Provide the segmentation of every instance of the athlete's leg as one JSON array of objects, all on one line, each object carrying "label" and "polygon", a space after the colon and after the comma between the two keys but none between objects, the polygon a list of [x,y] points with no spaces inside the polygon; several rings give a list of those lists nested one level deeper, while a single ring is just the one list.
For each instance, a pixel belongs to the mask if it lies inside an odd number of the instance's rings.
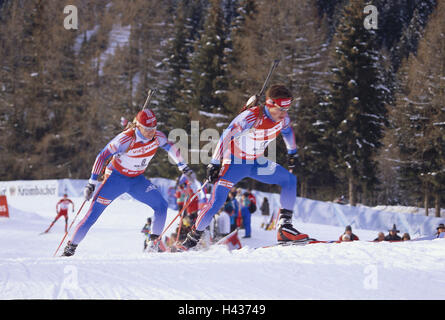
[{"label": "athlete's leg", "polygon": [[254,165],[238,164],[225,164],[222,169],[221,175],[214,185],[212,191],[211,197],[209,201],[199,212],[195,224],[195,229],[202,232],[211,222],[213,217],[224,204],[231,188],[238,182],[249,175],[250,167]]},{"label": "athlete's leg", "polygon": [[165,224],[168,206],[167,202],[154,184],[141,175],[133,182],[128,192],[129,194],[137,200],[151,207],[154,211],[154,218],[152,224],[152,230],[151,234],[156,235],[160,235],[162,232]]},{"label": "athlete's leg", "polygon": [[112,172],[110,176],[99,186],[90,206],[88,211],[83,218],[78,224],[71,240],[71,244],[78,245],[86,235],[89,230],[109,204],[116,198],[123,193],[127,191],[130,179],[115,172]]},{"label": "athlete's leg", "polygon": [[281,166],[271,161],[264,161],[266,158],[259,158],[259,164],[252,170],[251,177],[264,183],[281,185],[281,191],[280,198],[281,206],[278,225],[277,236],[277,241],[304,241],[308,239],[308,235],[301,233],[296,229],[294,228],[292,223],[293,211],[296,200],[297,182],[296,177]]},{"label": "athlete's leg", "polygon": [[250,177],[254,179],[267,184],[275,184],[281,186],[280,200],[281,208],[293,211],[296,202],[297,184],[297,178],[282,166],[266,159],[262,158],[261,164],[257,165],[252,168]]},{"label": "athlete's leg", "polygon": [[46,233],[50,231],[50,230],[59,218],[60,218],[61,214],[59,212],[57,215],[50,225],[45,232]]}]

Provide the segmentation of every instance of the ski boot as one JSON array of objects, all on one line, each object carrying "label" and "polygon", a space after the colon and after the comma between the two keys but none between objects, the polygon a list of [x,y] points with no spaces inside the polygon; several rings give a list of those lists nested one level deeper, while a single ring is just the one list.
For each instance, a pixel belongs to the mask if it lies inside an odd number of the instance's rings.
[{"label": "ski boot", "polygon": [[144,251],[149,252],[162,252],[159,245],[160,243],[160,241],[155,241],[157,240],[159,236],[158,235],[150,234],[149,241],[146,242],[146,246],[144,249]]},{"label": "ski boot", "polygon": [[72,242],[70,241],[69,240],[66,246],[62,255],[63,256],[70,256],[74,255],[76,249],[78,245],[70,243]]},{"label": "ski boot", "polygon": [[277,239],[279,243],[297,242],[304,242],[309,240],[309,235],[301,233],[293,227],[292,222],[292,218],[293,212],[289,210],[285,209],[281,209],[279,218],[277,235]]},{"label": "ski boot", "polygon": [[180,247],[179,245],[178,248],[179,249],[185,251],[190,249],[191,248],[195,247],[198,243],[204,231],[199,231],[193,228],[187,235],[186,239],[185,240]]}]

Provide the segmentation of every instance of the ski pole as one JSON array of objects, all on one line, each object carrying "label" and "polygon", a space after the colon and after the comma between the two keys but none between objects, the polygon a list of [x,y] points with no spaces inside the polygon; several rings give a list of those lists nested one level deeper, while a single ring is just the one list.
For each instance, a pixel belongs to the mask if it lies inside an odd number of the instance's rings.
[{"label": "ski pole", "polygon": [[277,67],[280,61],[279,59],[275,59],[272,63],[267,76],[259,93],[257,94],[258,98],[262,96],[264,93],[267,87],[271,77],[274,71]]},{"label": "ski pole", "polygon": [[[246,104],[241,110],[240,113],[256,105],[261,97],[264,93],[268,85],[272,75],[275,69],[277,68],[280,61],[279,59],[275,59],[272,63],[264,83],[260,91],[249,99]],[[256,128],[260,120],[263,116],[263,110],[261,107],[260,110],[259,115],[254,123],[253,128]]]},{"label": "ski pole", "polygon": [[209,181],[208,178],[202,185],[190,198],[179,212],[170,223],[159,236],[154,242],[154,245],[156,245],[158,241],[162,239],[163,236],[166,232],[171,226],[176,219],[180,216],[181,216],[184,211],[190,204],[193,200],[198,194],[205,186]]},{"label": "ski pole", "polygon": [[279,222],[278,218],[279,220],[280,210],[277,211],[277,216],[275,220],[274,228],[275,230],[277,228],[278,220]]},{"label": "ski pole", "polygon": [[179,241],[180,231],[181,233],[183,219],[183,215],[181,215],[179,223],[179,227],[177,232],[176,241],[177,242]]},{"label": "ski pole", "polygon": [[142,108],[142,110],[146,109],[150,102],[150,101],[155,93],[156,93],[157,89],[156,88],[152,90],[150,89],[148,92],[148,94],[145,102]]},{"label": "ski pole", "polygon": [[64,241],[69,232],[77,217],[81,211],[84,205],[87,201],[86,199],[85,199],[82,204],[74,218],[63,238],[55,252],[53,256],[55,257],[57,253]]}]

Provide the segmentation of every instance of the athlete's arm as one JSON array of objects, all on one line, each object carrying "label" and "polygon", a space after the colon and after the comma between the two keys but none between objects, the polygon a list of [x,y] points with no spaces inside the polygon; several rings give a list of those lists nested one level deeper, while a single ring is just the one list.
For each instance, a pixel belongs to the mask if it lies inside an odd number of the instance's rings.
[{"label": "athlete's arm", "polygon": [[289,116],[286,116],[285,121],[284,119],[285,123],[283,128],[281,131],[282,136],[289,154],[295,154],[297,151],[297,147],[295,138],[295,134],[291,125],[290,124],[290,120]]},{"label": "athlete's arm", "polygon": [[104,167],[106,163],[108,158],[109,158],[115,154],[125,152],[130,145],[133,139],[133,135],[127,135],[123,132],[118,135],[109,142],[101,151],[97,156],[93,166],[89,182],[96,182]]},{"label": "athlete's arm", "polygon": [[187,167],[183,158],[181,155],[180,150],[175,147],[174,143],[168,140],[164,133],[160,132],[162,131],[158,131],[157,130],[156,135],[157,140],[158,138],[159,146],[167,152],[170,158],[171,158],[181,171],[186,167]]},{"label": "athlete's arm", "polygon": [[253,127],[254,124],[258,115],[251,110],[246,110],[238,115],[223,132],[223,133],[218,142],[215,151],[212,156],[211,163],[214,164],[219,164],[221,160],[224,151],[228,148],[233,137]]}]

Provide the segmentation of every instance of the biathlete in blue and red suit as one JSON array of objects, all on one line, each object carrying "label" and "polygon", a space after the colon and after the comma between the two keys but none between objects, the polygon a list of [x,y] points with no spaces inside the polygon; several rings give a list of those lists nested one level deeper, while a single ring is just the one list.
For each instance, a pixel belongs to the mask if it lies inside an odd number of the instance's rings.
[{"label": "biathlete in blue and red suit", "polygon": [[[193,171],[186,165],[179,151],[174,147],[173,143],[169,142],[164,134],[156,129],[157,122],[154,113],[147,108],[138,113],[132,126],[118,135],[109,142],[101,152],[97,155],[88,184],[83,191],[86,201],[92,198],[92,202],[87,213],[77,226],[74,234],[64,250],[63,256],[71,256],[88,231],[106,208],[115,199],[123,193],[127,193],[137,200],[150,206],[154,211],[154,216],[150,238],[152,246],[154,241],[162,233],[165,223],[168,204],[155,185],[145,178],[143,174],[152,158],[160,147],[167,151],[169,155],[177,165],[180,171],[189,176],[194,175]],[[110,160],[106,168],[103,182],[99,184],[98,179],[106,164]]]},{"label": "biathlete in blue and red suit", "polygon": [[284,85],[273,85],[266,92],[266,106],[254,106],[240,113],[223,133],[219,141],[210,163],[207,168],[207,177],[210,182],[214,182],[214,187],[209,201],[199,212],[194,228],[190,231],[182,245],[184,250],[196,246],[204,230],[211,222],[212,218],[224,204],[231,188],[242,179],[248,177],[267,184],[276,184],[281,186],[280,204],[281,205],[277,238],[278,242],[295,241],[303,241],[308,239],[308,235],[301,233],[292,226],[293,211],[296,200],[297,190],[297,182],[296,177],[282,166],[265,158],[264,154],[269,144],[281,133],[284,139],[288,152],[288,169],[296,167],[297,149],[294,132],[290,124],[290,119],[287,112],[292,103],[293,98],[289,90]]}]

